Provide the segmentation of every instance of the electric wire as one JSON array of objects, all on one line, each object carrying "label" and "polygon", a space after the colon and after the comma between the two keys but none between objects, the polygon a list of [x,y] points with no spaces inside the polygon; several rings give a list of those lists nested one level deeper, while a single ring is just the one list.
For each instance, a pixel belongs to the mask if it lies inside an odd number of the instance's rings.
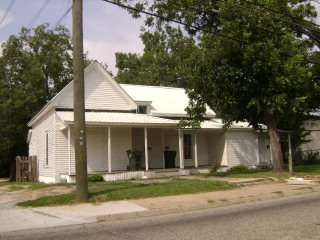
[{"label": "electric wire", "polygon": [[73,5],[71,5],[67,10],[60,18],[54,26],[55,29],[58,25],[60,25],[61,21],[67,16],[72,9]]},{"label": "electric wire", "polygon": [[[294,20],[305,22],[306,24],[310,24],[316,26],[316,27],[320,27],[317,23],[305,20],[306,19],[300,19],[290,15],[284,13],[273,9],[265,6],[261,4],[256,3],[246,0],[242,0],[242,1],[257,7],[265,9],[271,12],[279,14],[286,17],[290,18]],[[293,22],[291,22],[285,19],[277,17],[279,19],[289,23],[297,25],[297,26],[306,27],[306,26]],[[318,30],[316,29],[310,28],[310,30]],[[316,2],[316,3],[320,4],[317,2]],[[252,7],[251,9],[253,10]]]},{"label": "electric wire", "polygon": [[15,1],[16,0],[12,0],[9,5],[6,11],[0,21],[0,27],[4,21],[5,20],[13,5]]},{"label": "electric wire", "polygon": [[28,25],[27,28],[32,28],[32,27],[34,24],[38,19],[42,13],[45,8],[48,4],[50,0],[46,0],[44,3],[35,15],[31,20]]},{"label": "electric wire", "polygon": [[185,23],[175,19],[173,19],[166,17],[153,13],[142,10],[140,10],[131,6],[126,5],[108,0],[102,0],[102,1],[116,5],[120,7],[141,13],[154,17],[164,20],[164,21],[176,23],[184,26],[192,28],[196,30],[200,30],[204,32],[210,33],[217,36],[223,37],[230,40],[247,44],[249,42],[247,42],[243,40],[225,35],[220,33],[214,32],[210,30],[204,28],[193,26],[189,24]]},{"label": "electric wire", "polygon": [[[230,37],[223,34],[217,33],[203,28],[190,25],[174,19],[172,19],[153,13],[138,9],[131,6],[126,5],[119,3],[114,2],[110,0],[102,0],[102,1],[113,4],[120,7],[141,13],[161,19],[169,22],[173,22],[184,26],[190,27],[196,30],[199,30],[216,35],[227,39],[242,43],[247,44],[249,44],[249,42],[241,40],[237,38]],[[320,63],[309,59],[305,59],[306,62],[320,66]],[[285,53],[282,52],[282,54],[287,56],[292,57],[292,55]]]}]

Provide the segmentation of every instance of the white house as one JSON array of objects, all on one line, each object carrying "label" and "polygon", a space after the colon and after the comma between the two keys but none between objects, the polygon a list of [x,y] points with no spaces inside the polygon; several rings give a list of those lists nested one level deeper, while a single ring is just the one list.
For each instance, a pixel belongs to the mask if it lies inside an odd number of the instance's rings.
[{"label": "white house", "polygon": [[[230,128],[225,129],[220,119],[215,119],[215,113],[209,108],[205,116],[207,120],[203,122],[200,129],[181,129],[178,125],[180,119],[188,117],[185,110],[189,101],[184,89],[180,88],[119,84],[95,61],[85,71],[85,108],[87,152],[87,163],[88,173],[99,173],[103,175],[105,180],[129,179],[150,176],[160,169],[164,171],[168,168],[182,174],[187,174],[203,166],[209,166],[215,163],[228,167],[243,164],[250,166],[270,163],[270,152],[266,135],[255,131],[244,123],[233,124]],[[28,124],[30,128],[28,139],[29,145],[29,155],[36,155],[38,160],[39,181],[50,183],[64,181],[73,181],[75,174],[75,165],[73,127],[74,122],[73,111],[73,83],[71,82],[48,103]],[[141,161],[136,165],[132,165],[127,153],[130,148],[141,152]]]}]

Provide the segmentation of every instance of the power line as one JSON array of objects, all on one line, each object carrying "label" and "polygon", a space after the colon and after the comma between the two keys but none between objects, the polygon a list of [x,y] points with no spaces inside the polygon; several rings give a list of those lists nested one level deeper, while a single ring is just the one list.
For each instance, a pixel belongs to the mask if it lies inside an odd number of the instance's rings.
[{"label": "power line", "polygon": [[12,0],[9,5],[7,9],[0,22],[0,26],[1,26],[7,16],[13,5],[15,1],[16,0]]},{"label": "power line", "polygon": [[[288,17],[291,19],[301,21],[306,23],[309,24],[313,25],[317,27],[320,27],[320,25],[317,24],[313,22],[308,21],[304,19],[300,19],[295,17],[273,9],[265,6],[265,5],[252,2],[247,0],[242,0],[247,3],[255,6],[261,8],[265,9],[271,12],[279,14],[283,16]],[[310,30],[313,30],[318,31],[317,29],[311,28],[308,27],[294,22],[291,22],[285,19],[278,17],[274,17],[276,18],[283,21],[302,27],[307,28]],[[253,10],[255,9],[250,8],[249,9]],[[320,3],[318,2],[317,2],[314,0],[316,3]],[[260,11],[258,12],[265,13]],[[258,11],[259,10],[255,10],[256,11]]]},{"label": "power line", "polygon": [[210,30],[204,28],[193,26],[189,24],[182,22],[181,21],[169,18],[153,13],[142,10],[140,10],[136,8],[122,4],[118,3],[108,0],[102,0],[102,1],[110,3],[116,5],[120,7],[141,13],[151,16],[156,17],[165,21],[170,22],[176,23],[184,26],[192,28],[196,30],[199,30],[216,35],[217,36],[223,37],[230,40],[247,44],[247,42],[240,39],[231,37],[220,33],[214,32]]},{"label": "power line", "polygon": [[[102,0],[102,1],[113,4],[120,7],[141,13],[151,16],[156,17],[169,22],[173,22],[184,26],[190,27],[196,30],[199,30],[216,35],[231,40],[242,43],[247,44],[249,44],[250,43],[239,39],[227,36],[223,34],[217,33],[200,27],[196,27],[189,24],[184,23],[180,21],[161,16],[157,14],[148,12],[143,10],[140,10],[136,8],[122,4],[118,3],[108,0]],[[318,62],[312,61],[314,60],[304,59],[309,63],[311,63],[320,66],[320,63]],[[286,56],[293,57],[290,54],[282,52],[281,54],[288,55]]]},{"label": "power line", "polygon": [[28,25],[27,28],[32,28],[32,27],[37,20],[40,16],[43,11],[49,2],[51,0],[46,0],[44,3],[33,18],[32,19]]},{"label": "power line", "polygon": [[73,5],[73,3],[61,17],[54,26],[55,29],[59,24],[60,24],[64,17],[65,18],[72,9]]}]

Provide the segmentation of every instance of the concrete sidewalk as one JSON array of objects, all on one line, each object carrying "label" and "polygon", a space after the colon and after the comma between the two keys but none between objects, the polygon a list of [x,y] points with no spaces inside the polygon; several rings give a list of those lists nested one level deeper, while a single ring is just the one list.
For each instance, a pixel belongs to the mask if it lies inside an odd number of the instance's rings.
[{"label": "concrete sidewalk", "polygon": [[24,208],[6,204],[0,205],[0,232],[7,232],[28,229],[50,227],[89,223],[100,221],[112,221],[116,220],[165,214],[208,208],[212,208],[236,204],[252,202],[285,197],[316,192],[320,192],[320,184],[310,185],[290,185],[286,183],[270,182],[262,182],[248,184],[241,188],[232,190],[173,196],[143,199],[125,201],[109,202],[98,204],[82,204],[52,207]]}]

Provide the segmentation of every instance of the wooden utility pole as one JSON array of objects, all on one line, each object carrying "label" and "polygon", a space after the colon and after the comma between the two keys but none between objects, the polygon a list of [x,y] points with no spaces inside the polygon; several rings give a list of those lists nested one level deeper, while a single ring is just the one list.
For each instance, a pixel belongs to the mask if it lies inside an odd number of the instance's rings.
[{"label": "wooden utility pole", "polygon": [[74,112],[74,134],[75,152],[76,174],[76,193],[78,202],[88,202],[88,191],[87,168],[86,134],[85,123],[85,113],[84,90],[84,74],[83,51],[83,33],[82,0],[73,0],[73,17],[73,38],[73,90]]}]

